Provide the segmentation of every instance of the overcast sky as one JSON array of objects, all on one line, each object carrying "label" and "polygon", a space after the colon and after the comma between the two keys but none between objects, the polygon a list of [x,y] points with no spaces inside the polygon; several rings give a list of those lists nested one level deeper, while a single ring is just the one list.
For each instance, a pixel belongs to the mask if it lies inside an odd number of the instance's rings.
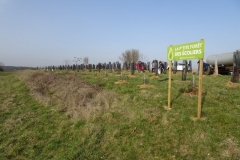
[{"label": "overcast sky", "polygon": [[145,55],[147,60],[151,61],[155,59],[167,61],[167,46],[199,41],[201,39],[205,40],[205,60],[209,55],[235,51],[240,48],[240,0],[0,0],[0,61],[6,65],[39,67],[50,65],[63,65],[65,60],[73,61],[75,57],[81,58],[88,57],[89,63],[108,62],[114,62],[119,61],[119,56],[125,51],[129,49],[138,49],[141,54]]}]

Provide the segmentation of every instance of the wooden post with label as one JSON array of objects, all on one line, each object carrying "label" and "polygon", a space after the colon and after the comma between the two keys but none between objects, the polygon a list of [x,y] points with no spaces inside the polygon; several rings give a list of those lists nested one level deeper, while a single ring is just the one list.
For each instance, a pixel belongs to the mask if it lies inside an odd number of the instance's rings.
[{"label": "wooden post with label", "polygon": [[201,118],[201,111],[202,97],[202,79],[203,75],[202,77],[203,73],[203,59],[200,59],[199,64],[199,81],[198,96],[198,113],[197,118]]},{"label": "wooden post with label", "polygon": [[171,106],[171,82],[172,68],[172,61],[169,61],[169,74],[168,72],[169,76],[168,87],[168,107],[170,110]]},{"label": "wooden post with label", "polygon": [[218,75],[218,63],[216,59],[215,62],[215,75]]}]

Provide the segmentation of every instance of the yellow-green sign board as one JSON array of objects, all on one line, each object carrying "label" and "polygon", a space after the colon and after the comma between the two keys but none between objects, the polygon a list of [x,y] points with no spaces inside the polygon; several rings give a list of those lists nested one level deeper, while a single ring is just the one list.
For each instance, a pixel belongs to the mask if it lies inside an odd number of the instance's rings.
[{"label": "yellow-green sign board", "polygon": [[167,58],[169,61],[174,60],[184,60],[199,59],[203,59],[204,57],[204,40],[200,40],[202,41],[188,43],[184,44],[177,45],[171,46],[170,45],[167,49]]}]

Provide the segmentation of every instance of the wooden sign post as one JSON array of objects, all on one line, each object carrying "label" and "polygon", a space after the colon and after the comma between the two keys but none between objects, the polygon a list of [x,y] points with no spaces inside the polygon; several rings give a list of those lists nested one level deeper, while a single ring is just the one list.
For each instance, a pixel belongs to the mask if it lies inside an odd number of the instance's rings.
[{"label": "wooden sign post", "polygon": [[202,81],[203,67],[204,49],[204,41],[202,38],[200,41],[183,44],[177,45],[173,45],[175,46],[170,45],[167,49],[167,58],[170,63],[169,64],[169,70],[168,97],[168,108],[171,108],[171,83],[172,65],[172,60],[184,60],[199,59],[199,81],[198,100],[198,111],[197,118],[200,118],[201,116],[202,95]]},{"label": "wooden sign post", "polygon": [[215,62],[215,75],[218,75],[218,63],[216,59]]},{"label": "wooden sign post", "polygon": [[172,68],[172,61],[169,61],[169,74],[168,72],[169,76],[168,87],[168,109],[172,108],[171,107],[171,82]]},{"label": "wooden sign post", "polygon": [[199,64],[199,81],[198,96],[198,111],[197,118],[200,118],[201,116],[201,110],[202,96],[202,79],[203,75],[202,77],[203,73],[203,61],[204,60],[200,59]]}]

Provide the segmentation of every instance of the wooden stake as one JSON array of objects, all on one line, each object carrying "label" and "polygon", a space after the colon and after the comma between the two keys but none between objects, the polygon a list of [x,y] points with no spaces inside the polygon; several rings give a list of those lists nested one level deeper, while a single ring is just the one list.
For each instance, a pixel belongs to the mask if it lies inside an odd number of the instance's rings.
[{"label": "wooden stake", "polygon": [[193,82],[192,87],[196,86],[195,85],[195,78],[193,73]]},{"label": "wooden stake", "polygon": [[218,75],[218,63],[216,59],[215,62],[215,75]]},{"label": "wooden stake", "polygon": [[202,96],[202,79],[203,75],[202,77],[203,71],[203,61],[204,60],[200,59],[199,64],[199,82],[198,97],[198,113],[197,118],[201,118],[201,110]]},{"label": "wooden stake", "polygon": [[168,86],[168,107],[170,110],[171,106],[171,82],[172,68],[172,61],[169,61],[169,79],[168,83],[169,81]]}]

